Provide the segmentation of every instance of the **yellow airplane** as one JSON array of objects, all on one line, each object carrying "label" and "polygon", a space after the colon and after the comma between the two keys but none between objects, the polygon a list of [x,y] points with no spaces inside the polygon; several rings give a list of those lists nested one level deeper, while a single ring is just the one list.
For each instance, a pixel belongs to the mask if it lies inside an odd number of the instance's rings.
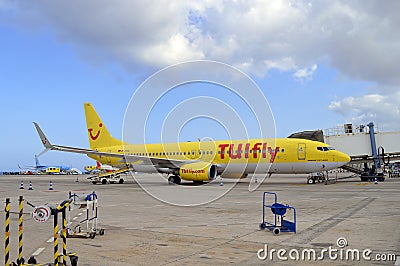
[{"label": "yellow airplane", "polygon": [[168,181],[179,185],[182,179],[195,182],[212,181],[219,175],[223,177],[243,178],[252,173],[272,174],[277,173],[292,174],[320,172],[337,168],[346,164],[350,161],[350,157],[346,154],[336,150],[327,144],[315,141],[291,138],[204,141],[151,144],[130,144],[114,138],[111,135],[93,107],[89,102],[84,104],[90,149],[85,149],[51,144],[37,123],[34,123],[45,149],[85,154],[91,158],[105,164],[124,169],[128,168],[136,172],[159,173],[164,173],[169,175]]}]

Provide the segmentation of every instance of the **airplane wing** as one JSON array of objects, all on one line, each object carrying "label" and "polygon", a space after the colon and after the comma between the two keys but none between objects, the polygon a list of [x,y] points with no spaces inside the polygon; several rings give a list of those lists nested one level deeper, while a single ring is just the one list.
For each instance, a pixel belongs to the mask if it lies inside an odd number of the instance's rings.
[{"label": "airplane wing", "polygon": [[84,154],[88,155],[101,156],[109,157],[120,158],[121,164],[135,164],[152,165],[156,168],[166,168],[177,169],[184,164],[196,162],[192,160],[191,161],[181,160],[174,160],[161,158],[157,158],[144,156],[140,156],[124,154],[107,152],[98,151],[98,150],[79,148],[67,146],[55,145],[51,144],[51,143],[45,135],[37,123],[33,122],[43,144],[46,149],[40,153],[40,155],[50,150],[55,150],[67,152]]},{"label": "airplane wing", "polygon": [[18,164],[18,168],[22,170],[37,170],[37,168],[33,166],[22,166]]}]

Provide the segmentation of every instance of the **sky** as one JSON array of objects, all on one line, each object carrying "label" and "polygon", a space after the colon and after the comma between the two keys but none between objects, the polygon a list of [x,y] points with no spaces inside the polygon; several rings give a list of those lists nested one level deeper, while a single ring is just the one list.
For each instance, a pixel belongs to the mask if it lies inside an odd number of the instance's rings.
[{"label": "sky", "polygon": [[[246,74],[256,82],[267,100],[274,117],[277,137],[285,137],[297,131],[331,128],[346,123],[365,124],[373,120],[381,131],[400,131],[400,70],[398,61],[400,57],[400,1],[377,1],[366,0],[354,1],[286,1],[282,0],[258,1],[107,1],[98,0],[76,1],[10,1],[0,0],[0,70],[1,116],[0,146],[2,151],[0,171],[18,170],[18,164],[34,165],[34,155],[44,150],[32,122],[38,122],[52,143],[80,147],[89,147],[82,103],[91,102],[114,137],[121,139],[125,112],[134,93],[147,78],[164,68],[179,63],[194,60],[212,60],[233,66]],[[183,99],[198,96],[210,96],[232,104],[236,101],[230,93],[217,86],[196,84],[177,89],[164,99],[165,104],[154,108],[162,115],[168,114],[173,105],[168,99]],[[178,140],[195,140],[203,137],[226,138],[226,130],[216,122],[208,123],[200,118],[183,125]],[[85,156],[52,151],[40,156],[41,164],[69,165],[80,169],[95,162]],[[157,142],[160,138],[160,127],[148,127],[153,134],[148,137],[149,142]]]}]

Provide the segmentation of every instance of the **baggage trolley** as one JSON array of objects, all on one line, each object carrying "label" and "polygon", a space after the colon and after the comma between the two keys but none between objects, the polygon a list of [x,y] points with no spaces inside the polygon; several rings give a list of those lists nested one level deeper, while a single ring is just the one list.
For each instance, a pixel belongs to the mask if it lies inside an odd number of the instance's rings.
[{"label": "baggage trolley", "polygon": [[[73,230],[70,228],[67,229],[67,237],[72,238],[89,238],[93,239],[97,234],[104,235],[104,229],[98,229],[98,199],[97,195],[94,191],[93,193],[86,195],[79,195],[70,193],[70,198],[73,198],[72,204],[74,207],[78,207],[78,209],[85,208],[86,210],[86,217],[75,226]],[[86,231],[82,233],[81,225],[86,223]],[[71,225],[70,218],[69,218],[68,225]]]},{"label": "baggage trolley", "polygon": [[[282,232],[292,232],[296,233],[296,209],[293,207],[288,205],[284,205],[277,202],[277,194],[273,192],[264,192],[263,196],[262,211],[262,223],[259,225],[260,229],[267,229],[271,231],[274,235],[278,235]],[[265,211],[270,208],[272,215],[267,215],[270,213]],[[292,218],[291,222],[286,216],[288,216]],[[265,220],[270,219],[269,222]]]}]

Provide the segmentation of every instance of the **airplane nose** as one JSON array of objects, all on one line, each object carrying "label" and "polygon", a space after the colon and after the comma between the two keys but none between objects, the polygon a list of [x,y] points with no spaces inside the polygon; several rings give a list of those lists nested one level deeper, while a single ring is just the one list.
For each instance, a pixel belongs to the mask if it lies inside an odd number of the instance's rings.
[{"label": "airplane nose", "polygon": [[338,150],[338,162],[340,162],[344,164],[342,165],[349,163],[351,160],[350,156],[342,152],[339,152]]}]

